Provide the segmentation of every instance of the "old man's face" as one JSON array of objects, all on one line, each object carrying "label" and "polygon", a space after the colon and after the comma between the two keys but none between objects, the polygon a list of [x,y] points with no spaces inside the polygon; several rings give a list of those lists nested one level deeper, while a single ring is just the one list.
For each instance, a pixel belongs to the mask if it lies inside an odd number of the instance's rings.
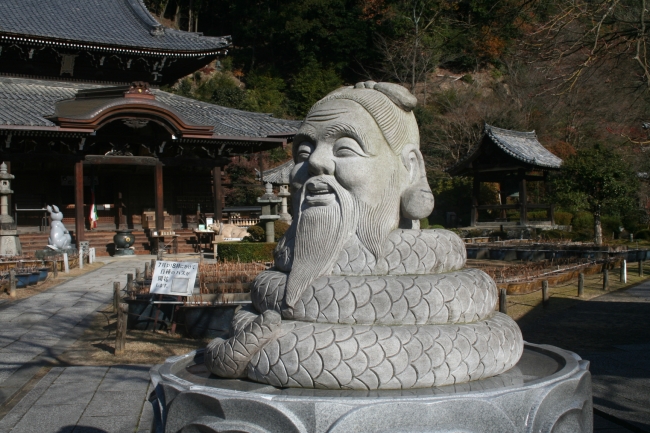
[{"label": "old man's face", "polygon": [[292,173],[291,182],[294,198],[294,209],[298,211],[292,227],[296,236],[291,240],[281,241],[276,256],[276,265],[279,257],[291,258],[292,265],[285,298],[288,307],[292,307],[305,289],[315,278],[331,273],[334,267],[342,270],[350,268],[353,261],[354,271],[370,273],[374,267],[388,234],[399,225],[400,185],[404,185],[409,174],[397,155],[392,151],[374,119],[361,105],[349,100],[332,100],[320,105],[309,114],[294,141],[294,158],[296,165]]},{"label": "old man's face", "polygon": [[296,137],[294,143],[294,157],[296,165],[292,174],[292,187],[295,191],[299,190],[307,183],[304,206],[329,205],[335,198],[330,188],[318,181],[318,176],[330,175],[357,200],[373,208],[380,203],[392,179],[400,184],[399,179],[393,179],[394,176],[407,176],[406,171],[396,155],[392,151],[372,116],[357,103],[347,100],[334,100],[320,106],[308,116]]}]

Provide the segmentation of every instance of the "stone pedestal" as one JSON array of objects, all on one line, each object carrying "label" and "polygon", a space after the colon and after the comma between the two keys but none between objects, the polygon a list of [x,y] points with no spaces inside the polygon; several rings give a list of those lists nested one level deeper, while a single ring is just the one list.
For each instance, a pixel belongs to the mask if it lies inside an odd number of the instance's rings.
[{"label": "stone pedestal", "polygon": [[260,217],[260,222],[265,222],[266,242],[270,243],[275,241],[274,226],[274,221],[280,218],[277,214],[276,208],[278,203],[282,202],[282,199],[273,194],[271,183],[267,183],[265,187],[266,189],[265,194],[258,198],[257,202],[262,205],[262,214]]},{"label": "stone pedestal", "polygon": [[135,255],[135,251],[133,249],[129,248],[124,248],[126,249],[120,248],[116,248],[115,251],[114,256],[124,256]]},{"label": "stone pedestal", "polygon": [[3,161],[0,165],[0,256],[13,256],[22,254],[22,248],[18,236],[14,220],[9,211],[8,196],[14,192],[10,189],[14,176],[8,173],[7,166]]},{"label": "stone pedestal", "polygon": [[150,372],[155,388],[155,397],[152,401],[155,415],[155,431],[248,432],[361,433],[392,432],[474,432],[478,433],[553,432],[587,433],[593,430],[592,390],[589,363],[573,353],[551,346],[526,344],[523,356],[515,367],[503,374],[486,379],[457,385],[407,390],[353,391],[288,388],[283,389],[239,379],[223,379],[211,376],[203,364],[203,352],[199,351],[168,359],[165,364],[154,367]]},{"label": "stone pedestal", "polygon": [[5,228],[6,224],[2,224],[2,228],[0,228],[0,256],[13,256],[22,254],[22,249],[21,245],[15,225],[10,224],[11,228],[7,229]]},{"label": "stone pedestal", "polygon": [[59,250],[52,249],[50,248],[40,250],[35,250],[35,258],[39,260],[50,260],[54,258],[58,258],[64,254],[67,254],[70,261],[74,257],[78,256],[79,252],[78,248],[70,248]]}]

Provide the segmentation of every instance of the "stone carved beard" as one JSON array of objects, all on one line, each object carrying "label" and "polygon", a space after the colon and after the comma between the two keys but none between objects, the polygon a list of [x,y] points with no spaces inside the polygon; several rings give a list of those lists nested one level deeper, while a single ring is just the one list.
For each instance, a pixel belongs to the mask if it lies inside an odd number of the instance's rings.
[{"label": "stone carved beard", "polygon": [[275,264],[277,268],[286,272],[290,271],[285,298],[286,306],[293,307],[307,287],[318,277],[330,274],[334,265],[341,266],[342,257],[351,257],[342,253],[346,247],[362,245],[374,256],[375,261],[368,264],[373,266],[376,260],[382,256],[382,249],[385,241],[391,231],[397,228],[399,221],[399,191],[397,191],[397,174],[394,174],[380,201],[373,207],[357,199],[339,184],[333,176],[319,176],[309,180],[324,183],[330,186],[337,198],[335,202],[327,206],[309,206],[305,200],[307,182],[300,190],[300,213],[278,245],[275,251]]},{"label": "stone carved beard", "polygon": [[382,255],[382,250],[384,243],[391,231],[397,228],[399,223],[399,211],[400,195],[397,189],[397,175],[395,172],[391,177],[388,187],[384,191],[382,197],[377,206],[373,207],[361,201],[355,199],[355,206],[358,210],[359,216],[359,222],[356,228],[356,233],[362,245],[369,250],[374,257],[376,262]]},{"label": "stone carved beard", "polygon": [[[308,179],[300,191],[300,213],[285,238],[276,250],[276,256],[284,254],[286,260],[290,260],[287,254],[292,255],[291,271],[288,278],[285,294],[285,306],[292,308],[305,290],[316,278],[329,273],[345,244],[351,236],[358,225],[358,208],[351,194],[337,182],[333,176],[327,175],[322,175]],[[317,182],[328,185],[336,198],[331,204],[312,206],[306,201],[307,187],[311,182]],[[292,243],[290,238],[295,232],[295,236]],[[293,255],[289,248],[293,244]]]}]

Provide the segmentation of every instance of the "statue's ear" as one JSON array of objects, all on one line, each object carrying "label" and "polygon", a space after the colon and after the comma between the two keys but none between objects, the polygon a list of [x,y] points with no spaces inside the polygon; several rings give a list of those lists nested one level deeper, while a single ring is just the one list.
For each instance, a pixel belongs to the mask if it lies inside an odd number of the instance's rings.
[{"label": "statue's ear", "polygon": [[402,151],[402,161],[409,174],[409,185],[401,196],[401,209],[403,217],[412,220],[418,220],[429,216],[433,210],[434,206],[434,198],[430,187],[427,180],[423,158],[419,149],[414,145],[409,144],[404,147]]},{"label": "statue's ear", "polygon": [[47,208],[48,212],[52,213],[52,207],[49,205],[47,205]]},{"label": "statue's ear", "polygon": [[60,212],[58,207],[56,205],[52,205],[52,207],[56,213],[59,213]]}]

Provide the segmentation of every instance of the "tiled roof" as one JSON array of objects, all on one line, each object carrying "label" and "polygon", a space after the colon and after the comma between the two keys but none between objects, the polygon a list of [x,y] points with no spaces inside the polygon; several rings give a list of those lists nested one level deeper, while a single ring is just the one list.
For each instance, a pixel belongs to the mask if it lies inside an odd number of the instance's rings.
[{"label": "tiled roof", "polygon": [[[157,89],[152,89],[157,101],[168,106],[192,124],[213,126],[214,135],[241,137],[264,137],[280,134],[292,135],[298,129],[301,122],[274,118],[268,114],[248,112],[219,106],[171,94]],[[44,117],[54,114],[55,103],[60,100],[73,98],[78,90],[105,87],[99,85],[49,81],[18,78],[0,77],[0,128],[4,125],[37,126],[54,127],[55,125]]]},{"label": "tiled roof", "polygon": [[524,132],[508,130],[485,124],[484,133],[482,138],[468,153],[465,157],[452,166],[445,170],[452,175],[464,175],[473,161],[480,157],[482,148],[486,138],[487,138],[506,154],[524,163],[543,169],[559,169],[563,161],[545,148],[542,145],[538,140],[535,132]]},{"label": "tiled roof", "polygon": [[0,34],[9,34],[113,46],[123,46],[150,50],[191,52],[193,51],[208,52],[228,47],[230,43],[229,37],[206,37],[196,33],[184,32],[163,27],[147,10],[141,0],[0,0]]},{"label": "tiled roof", "polygon": [[562,160],[543,147],[538,140],[535,132],[522,132],[503,129],[486,124],[485,127],[485,132],[499,148],[516,159],[529,164],[547,168],[558,168],[562,165]]},{"label": "tiled roof", "polygon": [[214,135],[237,136],[266,137],[274,134],[295,133],[302,122],[275,118],[271,114],[249,112],[215,105],[172,94],[159,90],[153,90],[157,100],[170,106],[183,115],[184,118],[197,125],[214,125]]},{"label": "tiled roof", "polygon": [[289,184],[289,180],[290,174],[293,169],[295,165],[293,158],[281,165],[263,172],[263,182],[268,182],[275,185],[282,184]]}]

